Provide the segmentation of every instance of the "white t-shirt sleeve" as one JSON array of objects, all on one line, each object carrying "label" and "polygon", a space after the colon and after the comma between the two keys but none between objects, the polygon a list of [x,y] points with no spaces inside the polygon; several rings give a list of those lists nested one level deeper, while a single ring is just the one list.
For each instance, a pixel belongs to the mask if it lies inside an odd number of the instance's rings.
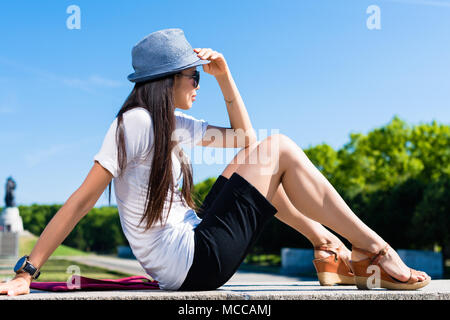
[{"label": "white t-shirt sleeve", "polygon": [[[123,120],[125,147],[127,159],[127,165],[133,161],[145,157],[153,143],[153,131],[151,117],[148,111],[142,108],[136,108],[123,113]],[[103,167],[110,171],[114,178],[118,177],[120,175],[120,171],[118,163],[118,153],[116,139],[117,118],[115,118],[107,132],[99,152],[94,157],[94,161],[98,161]]]},{"label": "white t-shirt sleeve", "polygon": [[176,125],[176,129],[174,133],[180,144],[190,144],[192,148],[200,141],[201,141],[206,131],[208,124],[207,120],[201,119],[197,119],[192,116],[185,114],[179,110],[175,111]]}]

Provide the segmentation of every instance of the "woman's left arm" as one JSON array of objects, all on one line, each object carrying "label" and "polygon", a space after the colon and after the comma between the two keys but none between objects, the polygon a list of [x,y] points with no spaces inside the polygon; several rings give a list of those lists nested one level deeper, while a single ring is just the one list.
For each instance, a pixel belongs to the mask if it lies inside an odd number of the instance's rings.
[{"label": "woman's left arm", "polygon": [[246,108],[223,55],[210,49],[193,49],[197,52],[199,57],[204,60],[210,60],[211,62],[202,66],[205,72],[215,76],[223,94],[226,104],[231,126],[234,130],[243,130],[250,144],[257,140],[255,132],[253,128]]}]

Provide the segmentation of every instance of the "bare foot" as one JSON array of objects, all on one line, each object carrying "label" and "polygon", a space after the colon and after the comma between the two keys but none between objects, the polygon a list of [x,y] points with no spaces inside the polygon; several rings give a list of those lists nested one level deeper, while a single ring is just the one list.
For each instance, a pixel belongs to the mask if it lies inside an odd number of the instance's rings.
[{"label": "bare foot", "polygon": [[[416,273],[411,273],[410,269],[401,259],[395,250],[390,246],[386,254],[380,258],[379,263],[388,274],[395,279],[402,281],[408,281],[410,277],[414,280],[422,281],[426,280],[429,276],[424,272],[420,271]],[[354,261],[359,261],[367,258],[367,256],[355,250],[351,254],[351,259]],[[369,250],[367,251],[373,252],[377,252],[384,248],[385,244],[377,247],[380,248],[375,251]]]}]

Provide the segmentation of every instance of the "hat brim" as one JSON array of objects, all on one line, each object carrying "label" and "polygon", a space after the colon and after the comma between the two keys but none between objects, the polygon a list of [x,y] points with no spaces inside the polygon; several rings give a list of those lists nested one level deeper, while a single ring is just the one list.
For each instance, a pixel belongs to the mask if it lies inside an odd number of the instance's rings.
[{"label": "hat brim", "polygon": [[128,75],[127,79],[132,82],[141,82],[150,80],[158,78],[172,74],[177,73],[180,71],[197,66],[207,64],[211,62],[212,61],[199,59],[193,63],[165,72],[161,73],[143,73],[139,74],[135,73]]}]

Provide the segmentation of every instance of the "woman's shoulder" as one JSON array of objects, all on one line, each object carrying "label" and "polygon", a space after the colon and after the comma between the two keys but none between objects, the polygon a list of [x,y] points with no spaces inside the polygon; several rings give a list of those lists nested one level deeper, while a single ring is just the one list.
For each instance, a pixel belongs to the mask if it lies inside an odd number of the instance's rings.
[{"label": "woman's shoulder", "polygon": [[151,126],[152,122],[151,121],[151,116],[150,112],[146,109],[142,107],[137,107],[127,111],[123,114],[125,125],[130,124],[130,125]]},{"label": "woman's shoulder", "polygon": [[138,116],[151,118],[151,114],[150,114],[149,110],[143,107],[136,107],[132,109],[125,112],[124,115],[126,115],[129,117],[134,117]]}]

